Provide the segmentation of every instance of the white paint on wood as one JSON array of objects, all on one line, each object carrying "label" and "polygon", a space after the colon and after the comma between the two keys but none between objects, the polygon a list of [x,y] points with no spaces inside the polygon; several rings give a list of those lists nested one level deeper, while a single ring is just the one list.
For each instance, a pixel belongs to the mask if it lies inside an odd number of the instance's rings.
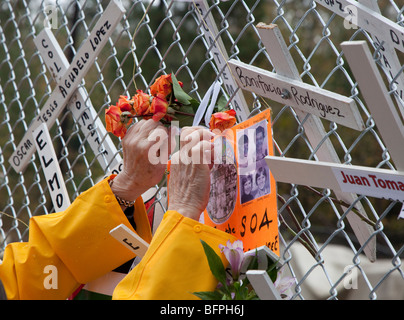
[{"label": "white paint on wood", "polygon": [[43,171],[48,187],[52,202],[56,212],[65,211],[71,204],[59,164],[46,123],[41,125],[33,132],[33,136],[37,151]]},{"label": "white paint on wood", "polygon": [[404,200],[404,172],[401,172],[384,169],[353,165],[336,164],[327,162],[297,159],[280,157],[269,156],[265,158],[270,169],[276,181],[329,189],[350,193],[354,193],[367,196],[402,201]]},{"label": "white paint on wood", "polygon": [[[401,64],[396,53],[395,49],[389,44],[380,40],[377,35],[371,34],[373,40],[376,45],[380,47],[379,54],[381,55],[380,62],[383,67],[383,70],[387,77],[390,82],[394,80],[393,84],[394,88],[396,94],[394,95],[395,99],[400,107],[400,111],[402,116],[404,117],[404,73],[400,72],[400,75],[397,76],[397,74],[401,68]],[[379,14],[381,13],[378,4],[376,0],[359,0],[359,4],[360,3]]]},{"label": "white paint on wood", "polygon": [[128,249],[135,253],[139,257],[143,257],[148,249],[149,244],[145,241],[138,235],[131,230],[126,226],[124,224],[120,224],[120,225],[110,231],[110,234],[124,246]]},{"label": "white paint on wood", "polygon": [[348,41],[341,44],[344,53],[348,61],[366,103],[367,107],[370,111],[378,129],[384,141],[397,169],[404,172],[404,150],[403,146],[404,136],[404,128],[403,123],[388,92],[384,82],[376,65],[366,42],[364,41]]},{"label": "white paint on wood", "polygon": [[280,295],[266,271],[262,270],[249,270],[246,274],[248,279],[253,287],[256,293],[261,300],[282,300]]}]

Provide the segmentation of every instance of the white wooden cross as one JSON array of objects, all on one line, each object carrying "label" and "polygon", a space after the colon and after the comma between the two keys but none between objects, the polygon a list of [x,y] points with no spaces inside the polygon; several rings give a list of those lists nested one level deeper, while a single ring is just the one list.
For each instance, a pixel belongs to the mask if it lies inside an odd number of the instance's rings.
[{"label": "white wooden cross", "polygon": [[[401,68],[401,64],[399,60],[395,50],[392,45],[385,42],[382,44],[383,40],[378,38],[378,36],[372,34],[373,41],[380,46],[380,51],[381,57],[380,61],[383,66],[383,70],[390,82],[394,80],[393,84],[396,88],[395,90],[396,94],[394,96],[397,103],[401,106],[400,111],[404,117],[404,74],[402,71],[399,76],[397,73]],[[378,5],[377,0],[359,0],[359,2],[375,12],[376,13],[380,14],[380,9]]]},{"label": "white wooden cross", "polygon": [[201,25],[201,29],[207,42],[210,46],[210,51],[212,54],[225,88],[229,96],[233,96],[231,100],[233,107],[236,111],[236,117],[239,123],[247,119],[250,113],[247,103],[241,90],[237,90],[238,88],[237,84],[231,74],[231,72],[227,64],[229,58],[227,52],[220,36],[212,14],[208,10],[209,7],[206,0],[195,0],[193,2],[198,11],[197,16]]},{"label": "white wooden cross", "polygon": [[[268,53],[275,68],[277,75],[293,80],[293,83],[301,81],[300,75],[281,34],[277,26],[273,25],[258,24],[257,27],[261,39]],[[324,140],[326,133],[320,118],[314,114],[307,113],[310,109],[304,110],[295,108],[295,112],[302,123],[307,137],[313,147],[319,146],[316,153],[318,160],[336,163],[340,163],[339,157],[329,139]],[[371,228],[354,213],[348,212],[347,218],[359,242],[364,248],[364,252],[370,261],[376,261],[376,240],[371,236],[372,232]],[[356,202],[357,196],[357,194],[340,192],[338,190],[334,192],[337,198],[348,204],[356,203],[355,208],[360,211],[363,216],[367,216],[360,202]],[[314,93],[325,94],[323,91],[311,88]],[[230,64],[234,66],[235,73],[236,64],[231,61]],[[285,104],[289,104],[289,100],[284,101]]]},{"label": "white wooden cross", "polygon": [[26,167],[35,150],[35,145],[33,141],[32,132],[42,123],[46,123],[49,129],[54,123],[78,87],[81,81],[92,65],[97,56],[103,47],[108,41],[110,36],[121,19],[125,11],[118,0],[112,0],[88,37],[86,41],[82,44],[72,62],[45,103],[39,114],[32,121],[25,135],[18,145],[16,149],[9,159],[9,162],[16,172],[22,172]]},{"label": "white wooden cross", "polygon": [[364,41],[348,41],[342,43],[341,46],[350,66],[368,108],[369,109],[390,154],[398,170],[404,171],[404,150],[403,146],[404,140],[404,125],[391,97],[388,92],[379,71],[366,42]]},{"label": "white wooden cross", "polygon": [[[80,127],[85,137],[104,171],[108,171],[110,167],[114,167],[121,162],[121,157],[106,130],[102,122],[92,104],[84,87],[80,87],[69,101],[66,107],[71,110],[73,116]],[[60,84],[60,80],[70,66],[64,54],[52,32],[49,28],[45,28],[35,37],[34,42],[40,54],[56,82]]]},{"label": "white wooden cross", "polygon": [[240,87],[244,89],[255,93],[259,95],[281,103],[287,104],[293,107],[315,115],[324,119],[338,123],[356,130],[363,130],[365,127],[354,100],[339,94],[307,84],[275,73],[258,68],[236,60],[231,60],[229,64]]}]

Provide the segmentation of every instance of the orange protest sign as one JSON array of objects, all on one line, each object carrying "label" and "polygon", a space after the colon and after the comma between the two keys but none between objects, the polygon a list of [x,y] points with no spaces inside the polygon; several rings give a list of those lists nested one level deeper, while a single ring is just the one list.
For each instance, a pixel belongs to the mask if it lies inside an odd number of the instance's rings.
[{"label": "orange protest sign", "polygon": [[214,141],[215,145],[215,163],[211,171],[211,186],[209,202],[204,213],[204,223],[234,235],[243,242],[245,251],[264,245],[268,247],[279,256],[279,246],[277,208],[276,183],[265,161],[264,156],[273,155],[273,148],[271,122],[271,110],[269,109],[227,130],[221,135],[216,137]]}]

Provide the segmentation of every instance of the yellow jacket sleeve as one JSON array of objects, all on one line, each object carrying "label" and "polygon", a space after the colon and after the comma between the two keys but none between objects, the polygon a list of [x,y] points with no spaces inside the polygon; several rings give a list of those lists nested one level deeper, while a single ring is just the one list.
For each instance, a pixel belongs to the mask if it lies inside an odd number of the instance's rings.
[{"label": "yellow jacket sleeve", "polygon": [[[66,299],[79,285],[91,281],[112,270],[132,258],[134,254],[125,248],[109,234],[110,230],[122,223],[133,229],[116,200],[108,184],[108,179],[105,179],[79,196],[66,211],[52,214],[32,217],[30,221],[29,239],[28,243],[11,243],[6,247],[2,264],[0,264],[0,278],[3,283],[8,299]],[[136,203],[144,213],[144,206],[142,200],[138,199]]]},{"label": "yellow jacket sleeve", "polygon": [[212,247],[221,258],[224,265],[228,264],[224,256],[220,253],[219,244],[225,244],[228,240],[232,241],[237,240],[232,236],[224,232],[185,217],[175,211],[167,211],[150,244],[149,248],[139,264],[119,283],[114,292],[113,299],[139,299],[180,300],[198,299],[192,292],[205,291],[213,291],[218,283],[211,272],[200,240],[203,240]]}]

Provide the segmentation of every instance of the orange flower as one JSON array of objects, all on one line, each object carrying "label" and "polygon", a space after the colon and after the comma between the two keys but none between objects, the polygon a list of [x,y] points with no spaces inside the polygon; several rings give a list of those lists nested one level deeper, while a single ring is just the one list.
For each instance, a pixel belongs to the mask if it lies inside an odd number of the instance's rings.
[{"label": "orange flower", "polygon": [[153,120],[157,122],[158,121],[159,121],[164,117],[165,117],[167,113],[167,109],[169,104],[165,98],[167,96],[163,95],[165,94],[157,93],[153,99],[151,104],[150,111],[153,115]]},{"label": "orange flower", "polygon": [[[122,138],[125,136],[127,129],[125,122],[121,121],[121,116],[122,112],[120,108],[116,106],[112,105],[105,111],[106,129],[107,131],[112,133],[116,136]],[[130,124],[132,120],[133,119],[129,119],[128,124]]]},{"label": "orange flower", "polygon": [[133,107],[136,114],[137,115],[145,115],[151,112],[149,111],[150,105],[150,96],[142,91],[143,90],[137,90],[137,94],[133,97]]},{"label": "orange flower", "polygon": [[235,110],[231,109],[232,110],[227,110],[223,112],[218,112],[213,114],[210,121],[209,126],[210,126],[210,130],[219,129],[221,132],[231,127],[236,123],[236,119],[235,117],[236,113]]},{"label": "orange flower", "polygon": [[122,111],[122,112],[127,111],[131,112],[132,108],[133,101],[128,99],[128,97],[127,96],[123,96],[121,95],[116,106]]},{"label": "orange flower", "polygon": [[164,97],[167,97],[172,91],[172,83],[171,74],[167,74],[169,75],[163,75],[156,79],[156,80],[152,86],[150,87],[150,91],[151,95],[155,96],[159,93],[164,95]]}]

